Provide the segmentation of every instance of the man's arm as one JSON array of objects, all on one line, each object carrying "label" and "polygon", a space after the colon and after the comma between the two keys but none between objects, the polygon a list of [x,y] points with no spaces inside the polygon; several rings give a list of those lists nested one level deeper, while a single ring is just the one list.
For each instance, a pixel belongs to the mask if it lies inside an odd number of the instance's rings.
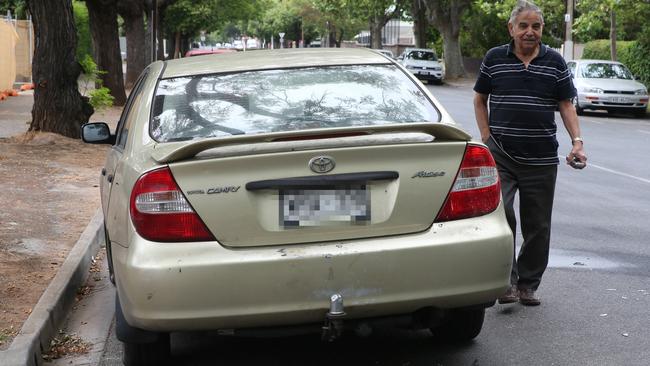
[{"label": "man's arm", "polygon": [[488,95],[475,92],[474,101],[474,106],[475,116],[477,123],[481,136],[481,141],[487,143],[490,133],[488,118]]},{"label": "man's arm", "polygon": [[570,136],[572,143],[572,148],[566,159],[568,164],[576,158],[586,165],[587,158],[584,152],[582,141],[575,141],[575,139],[581,137],[580,132],[580,128],[578,119],[575,108],[569,99],[559,101],[559,106],[560,114],[566,129]]}]

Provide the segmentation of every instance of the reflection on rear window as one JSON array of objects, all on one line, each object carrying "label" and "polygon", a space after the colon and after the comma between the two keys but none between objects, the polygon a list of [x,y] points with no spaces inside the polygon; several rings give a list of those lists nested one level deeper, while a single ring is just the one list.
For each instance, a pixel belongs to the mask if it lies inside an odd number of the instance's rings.
[{"label": "reflection on rear window", "polygon": [[630,71],[624,66],[619,64],[599,63],[592,63],[583,66],[582,71],[582,77],[587,78],[594,78],[617,79],[625,79],[632,80],[633,77]]},{"label": "reflection on rear window", "polygon": [[431,102],[407,76],[393,65],[356,65],[352,66],[320,67],[259,71],[241,73],[206,75],[161,80],[156,91],[153,117],[150,127],[151,137],[160,142],[188,140],[192,139],[319,128],[374,125],[414,122],[437,122],[441,117]]}]

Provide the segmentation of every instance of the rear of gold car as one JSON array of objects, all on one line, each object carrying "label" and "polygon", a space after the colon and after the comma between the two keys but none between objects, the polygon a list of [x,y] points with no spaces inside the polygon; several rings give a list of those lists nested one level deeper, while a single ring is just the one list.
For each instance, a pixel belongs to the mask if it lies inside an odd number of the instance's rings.
[{"label": "rear of gold car", "polygon": [[[318,50],[299,55],[300,63],[314,53],[312,64],[290,70],[296,89],[274,94],[276,86],[287,82],[282,70],[261,71],[249,78],[230,69],[207,77],[199,70],[188,76],[181,63],[171,63],[159,76],[150,100],[133,109],[143,114],[129,132],[129,142],[118,159],[114,182],[104,206],[118,294],[118,337],[139,353],[153,353],[141,345],[163,339],[168,350],[168,332],[216,329],[231,332],[258,328],[313,325],[329,339],[338,337],[347,326],[386,317],[409,317],[412,326],[441,327],[461,338],[474,338],[481,329],[483,313],[508,286],[513,244],[500,200],[500,187],[495,163],[486,147],[458,129],[425,88],[401,67],[371,52]],[[306,97],[300,121],[290,116],[309,82],[330,90]],[[359,93],[371,93],[372,88],[386,87],[376,101],[356,100],[350,82],[360,83]],[[335,82],[313,65],[327,61],[341,79]],[[222,68],[251,60],[239,55],[221,55]],[[395,94],[409,97],[393,100],[386,82],[410,84]],[[216,115],[221,117],[209,136],[197,136]],[[244,86],[267,76],[274,81],[248,89]],[[355,57],[363,60],[364,74],[356,74]],[[214,67],[202,61],[185,61],[200,69]],[[197,119],[202,127],[188,127],[187,121]],[[430,117],[414,117],[410,107]],[[184,104],[195,108],[181,117]],[[341,52],[352,60],[341,66]],[[234,111],[240,110],[233,121],[224,123]],[[273,53],[274,62],[288,54]],[[361,102],[375,103],[373,108],[362,107]],[[340,112],[340,119],[325,119]],[[331,99],[338,92],[345,96]],[[415,108],[410,99],[419,100]]]}]

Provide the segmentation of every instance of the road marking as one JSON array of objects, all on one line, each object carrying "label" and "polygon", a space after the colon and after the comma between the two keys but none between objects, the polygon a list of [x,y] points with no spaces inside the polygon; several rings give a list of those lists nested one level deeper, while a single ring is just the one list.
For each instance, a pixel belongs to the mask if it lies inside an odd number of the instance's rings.
[{"label": "road marking", "polygon": [[639,132],[646,134],[650,134],[650,131],[642,130],[636,130]]},{"label": "road marking", "polygon": [[[650,179],[647,179],[628,174],[604,167],[591,163],[588,162],[588,166],[590,166],[610,173],[621,176],[629,178],[640,181],[641,182],[650,184]],[[565,157],[561,156],[557,156],[559,157],[561,161],[564,161]]]},{"label": "road marking", "polygon": [[614,170],[607,168],[591,163],[588,164],[588,165],[601,170],[617,175],[637,180],[644,183],[650,184],[650,180],[625,173]]}]

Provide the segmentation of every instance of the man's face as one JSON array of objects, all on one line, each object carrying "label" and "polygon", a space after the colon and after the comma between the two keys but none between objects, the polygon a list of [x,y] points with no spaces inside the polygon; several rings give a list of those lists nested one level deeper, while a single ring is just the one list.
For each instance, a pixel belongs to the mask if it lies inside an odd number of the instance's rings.
[{"label": "man's face", "polygon": [[529,52],[534,50],[541,40],[543,27],[543,23],[539,15],[533,11],[524,11],[516,17],[513,23],[508,23],[509,32],[515,43],[515,49],[521,52]]}]

